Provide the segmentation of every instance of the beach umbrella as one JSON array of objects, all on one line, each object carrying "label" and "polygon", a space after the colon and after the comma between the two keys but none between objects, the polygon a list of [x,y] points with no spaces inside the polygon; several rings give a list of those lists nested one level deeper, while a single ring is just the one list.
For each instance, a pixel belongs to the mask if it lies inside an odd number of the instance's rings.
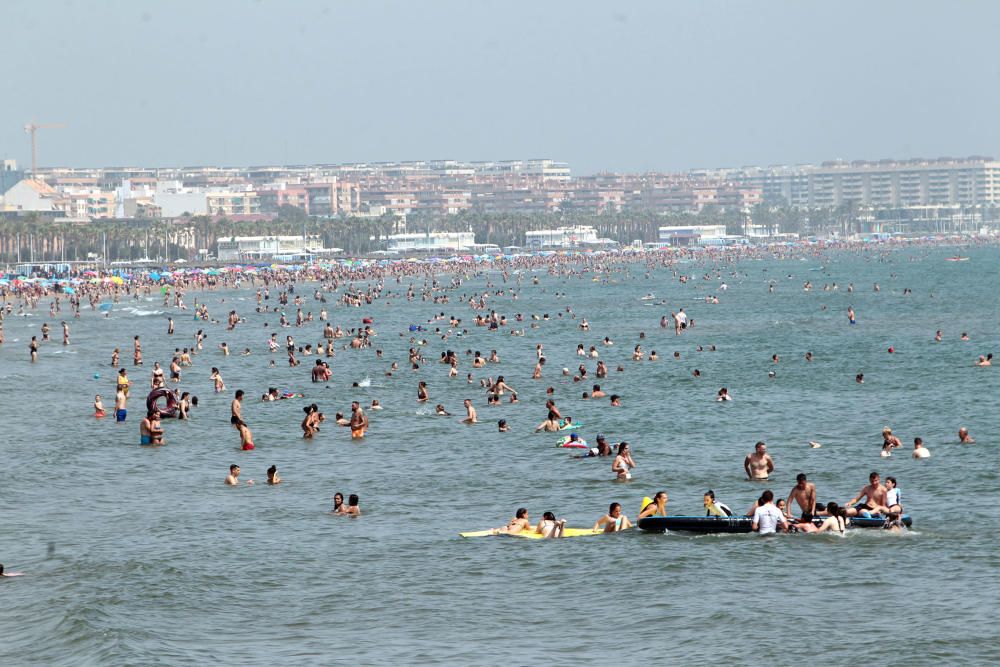
[{"label": "beach umbrella", "polygon": [[125,281],[124,280],[121,276],[114,276],[110,279],[114,284],[119,285],[123,285]]},{"label": "beach umbrella", "polygon": [[149,274],[149,277],[151,280],[158,281],[161,279],[161,275],[157,272],[154,271]]}]

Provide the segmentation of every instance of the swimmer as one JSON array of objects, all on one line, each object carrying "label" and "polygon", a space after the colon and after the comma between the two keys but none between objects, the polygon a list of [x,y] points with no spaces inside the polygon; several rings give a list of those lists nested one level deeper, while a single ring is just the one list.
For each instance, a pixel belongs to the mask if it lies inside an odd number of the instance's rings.
[{"label": "swimmer", "polygon": [[352,413],[350,420],[351,435],[352,439],[360,439],[364,437],[369,426],[369,421],[367,416],[362,410],[358,401],[354,401],[351,405]]},{"label": "swimmer", "polygon": [[447,412],[442,404],[438,404],[435,408],[436,415],[441,416],[452,416],[451,413]]},{"label": "swimmer", "polygon": [[882,430],[883,442],[883,456],[889,455],[885,453],[902,446],[901,440],[896,436],[892,434],[891,428],[886,427]]},{"label": "swimmer", "polygon": [[378,399],[373,399],[372,401],[369,409],[374,411],[381,410],[383,409],[383,405],[382,407]]},{"label": "swimmer", "polygon": [[621,505],[617,501],[610,504],[608,513],[597,520],[593,527],[593,531],[598,532],[610,533],[617,532],[631,528],[632,524],[627,517],[621,513]]},{"label": "swimmer", "polygon": [[276,465],[271,465],[267,470],[267,484],[271,485],[275,485],[281,483],[282,479],[278,476]]},{"label": "swimmer", "polygon": [[965,444],[974,444],[975,440],[971,437],[967,428],[965,427],[960,427],[958,434],[960,443]]},{"label": "swimmer", "polygon": [[498,422],[498,432],[507,432],[510,430],[508,425],[505,419],[500,419]]},{"label": "swimmer", "polygon": [[[912,458],[919,459],[929,458],[931,455],[928,449],[924,446],[922,438],[916,437],[914,440],[914,448],[912,454]],[[891,478],[887,478],[888,482]]]},{"label": "swimmer", "polygon": [[[225,484],[234,486],[239,484],[240,467],[233,463],[230,467],[230,471],[228,475],[225,480]],[[254,481],[251,480],[247,481],[247,485],[252,485]]]},{"label": "swimmer", "polygon": [[147,412],[147,416],[140,423],[140,445],[160,445],[165,444],[163,440],[163,431],[159,422],[160,414],[155,408]]},{"label": "swimmer", "polygon": [[334,506],[330,513],[337,514],[342,514],[344,511],[344,498],[342,493],[336,492],[333,497]]},{"label": "swimmer", "polygon": [[901,492],[898,488],[897,481],[895,477],[890,476],[886,478],[886,507],[890,513],[902,513],[901,498]]},{"label": "swimmer", "polygon": [[755,446],[755,451],[745,457],[744,464],[744,469],[749,480],[754,481],[766,481],[769,475],[774,469],[774,463],[771,457],[767,453],[766,444],[762,441],[758,441]]},{"label": "swimmer", "polygon": [[[793,500],[795,500],[801,509],[803,517],[807,515],[811,515],[815,513],[816,499],[816,491],[815,484],[808,481],[805,473],[799,473],[796,477],[796,484],[789,493],[787,500],[787,507],[790,507]],[[786,507],[786,516],[791,516]]]},{"label": "swimmer", "polygon": [[356,494],[352,494],[348,496],[347,505],[340,514],[355,517],[361,516],[361,512],[359,504],[359,496]]},{"label": "swimmer", "polygon": [[562,538],[566,520],[557,520],[553,512],[548,511],[543,514],[543,518],[535,528],[535,532],[547,538]]},{"label": "swimmer", "polygon": [[467,415],[462,421],[461,423],[472,424],[478,423],[476,410],[474,408],[470,399],[464,399],[463,404],[466,409]]},{"label": "swimmer", "polygon": [[863,384],[864,382],[864,374],[862,373],[858,373],[855,378],[856,383],[859,384]]},{"label": "swimmer", "polygon": [[537,426],[534,432],[536,433],[541,431],[552,432],[556,432],[560,430],[562,424],[556,412],[550,409],[545,420]]},{"label": "swimmer", "polygon": [[724,387],[719,390],[717,394],[716,401],[719,402],[731,401],[733,400],[726,387]]},{"label": "swimmer", "polygon": [[252,440],[252,433],[245,422],[234,414],[231,418],[231,424],[236,428],[240,435],[241,443],[241,449],[244,451],[250,451],[255,449],[255,446]]},{"label": "swimmer", "polygon": [[616,480],[623,481],[631,480],[632,477],[629,469],[634,469],[636,465],[631,455],[629,443],[625,442],[621,442],[618,446],[618,450],[611,467],[611,470],[616,473]]},{"label": "swimmer", "polygon": [[97,394],[95,397],[93,406],[95,411],[94,414],[95,418],[103,418],[106,414],[101,395]]}]

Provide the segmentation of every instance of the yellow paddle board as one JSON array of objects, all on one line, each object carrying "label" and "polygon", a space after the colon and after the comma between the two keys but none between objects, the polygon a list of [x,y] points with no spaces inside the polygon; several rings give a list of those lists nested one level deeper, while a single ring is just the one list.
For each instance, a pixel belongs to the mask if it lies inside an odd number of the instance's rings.
[{"label": "yellow paddle board", "polygon": [[[581,528],[565,528],[561,537],[574,537],[595,535],[602,534],[602,531],[595,531],[591,529]],[[532,530],[512,534],[502,533],[495,534],[501,536],[516,537],[532,539],[547,539],[541,534],[537,533]],[[481,530],[483,531],[462,532],[458,534],[463,538],[484,537],[494,535],[490,530]]]}]

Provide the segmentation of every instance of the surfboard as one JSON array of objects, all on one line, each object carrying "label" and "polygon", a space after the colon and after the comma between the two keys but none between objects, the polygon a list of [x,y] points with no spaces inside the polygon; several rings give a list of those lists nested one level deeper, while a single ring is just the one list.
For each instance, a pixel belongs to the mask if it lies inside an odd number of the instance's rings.
[{"label": "surfboard", "polygon": [[[562,535],[563,538],[574,537],[589,536],[602,534],[603,531],[583,528],[565,528]],[[531,530],[512,534],[502,533],[496,534],[496,536],[517,537],[531,539],[549,539],[540,534]],[[495,536],[490,530],[483,530],[481,531],[464,532],[458,533],[461,537],[466,538]]]}]

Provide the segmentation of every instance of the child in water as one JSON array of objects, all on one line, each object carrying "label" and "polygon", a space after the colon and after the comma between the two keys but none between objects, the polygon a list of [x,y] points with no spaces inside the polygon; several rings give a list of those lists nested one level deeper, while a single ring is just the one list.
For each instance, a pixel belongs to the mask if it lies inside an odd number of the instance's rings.
[{"label": "child in water", "polygon": [[105,415],[105,409],[103,405],[102,398],[100,394],[96,394],[94,401],[95,418],[103,418]]}]

